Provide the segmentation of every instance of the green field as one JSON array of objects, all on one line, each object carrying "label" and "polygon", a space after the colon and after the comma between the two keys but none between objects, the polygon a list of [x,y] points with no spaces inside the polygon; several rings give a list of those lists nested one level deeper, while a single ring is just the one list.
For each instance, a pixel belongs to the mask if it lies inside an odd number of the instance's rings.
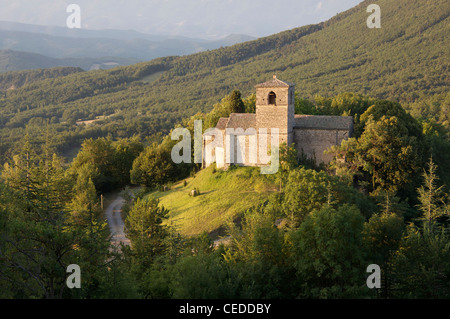
[{"label": "green field", "polygon": [[[206,231],[216,238],[223,235],[224,225],[229,221],[235,221],[239,219],[242,213],[253,207],[279,190],[275,175],[260,175],[260,168],[240,167],[225,171],[210,167],[199,172],[193,177],[186,179],[186,187],[183,181],[173,185],[165,192],[153,192],[148,195],[159,199],[161,205],[170,210],[170,217],[167,223],[175,227],[182,234],[188,236],[194,236]],[[190,196],[190,191],[195,188],[199,189],[200,195],[194,197]]]}]

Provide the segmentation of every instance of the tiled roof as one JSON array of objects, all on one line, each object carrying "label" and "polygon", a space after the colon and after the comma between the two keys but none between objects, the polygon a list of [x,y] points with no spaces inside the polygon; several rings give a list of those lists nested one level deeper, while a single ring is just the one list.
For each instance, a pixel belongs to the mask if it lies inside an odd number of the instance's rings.
[{"label": "tiled roof", "polygon": [[222,119],[221,117],[217,123],[216,128],[222,130],[224,130],[226,128],[228,120],[230,119],[228,118],[226,118],[222,117]]},{"label": "tiled roof", "polygon": [[295,86],[295,84],[288,82],[283,81],[276,78],[276,76],[274,76],[272,80],[262,83],[256,85],[255,88],[262,88],[281,87],[288,87]]},{"label": "tiled roof", "polygon": [[252,113],[231,113],[229,119],[227,123],[226,128],[241,128],[245,130],[249,128],[255,128],[256,130],[256,114]]},{"label": "tiled roof", "polygon": [[346,130],[352,130],[353,126],[353,117],[349,116],[329,116],[299,115],[295,115],[295,128],[300,129],[323,129]]}]

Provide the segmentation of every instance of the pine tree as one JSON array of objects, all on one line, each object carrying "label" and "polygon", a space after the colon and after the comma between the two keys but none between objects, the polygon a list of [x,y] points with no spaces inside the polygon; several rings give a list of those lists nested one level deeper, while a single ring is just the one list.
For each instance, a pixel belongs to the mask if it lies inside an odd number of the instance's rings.
[{"label": "pine tree", "polygon": [[103,276],[104,271],[110,258],[109,253],[110,243],[109,238],[110,234],[106,221],[102,216],[102,211],[99,202],[94,184],[88,175],[81,173],[78,178],[73,190],[74,195],[72,201],[66,206],[70,214],[70,228],[77,233],[79,239],[74,248],[77,250],[76,262],[83,271],[83,284],[82,289],[77,296],[86,298],[90,298],[98,294],[98,287],[99,277]]},{"label": "pine tree", "polygon": [[66,288],[65,279],[67,265],[72,264],[73,250],[73,245],[77,242],[76,235],[68,225],[67,214],[63,207],[64,199],[68,197],[67,188],[63,185],[70,185],[59,168],[54,166],[55,160],[51,161],[45,148],[39,156],[31,147],[28,142],[23,151],[14,158],[14,166],[6,167],[3,175],[7,185],[14,190],[14,197],[15,209],[9,223],[9,230],[7,238],[7,255],[2,256],[7,266],[13,273],[18,272],[19,276],[9,276],[9,274],[2,274],[13,283],[13,291],[19,291],[29,297],[61,298]]},{"label": "pine tree", "polygon": [[444,185],[438,187],[437,183],[439,179],[436,173],[437,167],[434,163],[431,156],[428,165],[428,172],[424,170],[422,175],[424,180],[424,185],[418,188],[418,198],[420,202],[418,206],[423,213],[421,220],[427,225],[431,227],[439,217],[449,214],[448,207],[445,202]]},{"label": "pine tree", "polygon": [[133,253],[140,269],[142,267],[145,269],[152,263],[155,256],[162,254],[165,250],[164,240],[168,235],[168,231],[167,226],[163,225],[163,221],[168,218],[168,210],[163,207],[159,207],[159,200],[151,198],[147,200],[145,199],[137,198],[125,221],[127,236],[130,240],[133,248]]},{"label": "pine tree", "polygon": [[384,298],[388,298],[392,296],[391,283],[392,285],[392,260],[400,244],[404,230],[404,223],[403,218],[389,210],[386,210],[378,214],[373,215],[368,222],[364,224],[363,236],[366,249],[368,250],[370,258],[370,262],[381,266],[382,274],[382,288],[381,293]]},{"label": "pine tree", "polygon": [[[9,206],[7,225],[8,232],[3,235],[5,246],[0,252],[4,271],[0,272],[0,278],[10,282],[11,295],[29,298],[62,298],[73,294],[66,286],[67,266],[71,264],[77,264],[86,272],[82,284],[84,295],[89,288],[89,279],[97,274],[89,269],[88,264],[95,270],[105,264],[108,245],[107,235],[103,230],[107,227],[92,218],[90,223],[74,223],[69,203],[77,203],[78,207],[92,203],[95,197],[95,188],[90,180],[84,185],[78,182],[73,193],[71,175],[66,174],[61,164],[62,160],[51,152],[50,142],[47,135],[46,142],[39,147],[33,147],[28,136],[23,148],[6,167],[2,175],[12,197]],[[84,217],[95,211],[95,206],[86,206]]]}]

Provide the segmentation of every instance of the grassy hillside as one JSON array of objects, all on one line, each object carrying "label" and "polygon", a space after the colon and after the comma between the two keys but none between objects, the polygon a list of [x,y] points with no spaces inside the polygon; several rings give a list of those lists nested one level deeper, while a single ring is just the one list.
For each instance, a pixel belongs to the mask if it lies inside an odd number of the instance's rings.
[{"label": "grassy hillside", "polygon": [[[259,203],[278,190],[277,182],[273,175],[261,175],[259,168],[242,167],[227,171],[215,170],[212,166],[199,172],[192,178],[187,179],[186,187],[182,182],[173,185],[167,192],[153,192],[148,195],[159,199],[161,205],[170,210],[170,218],[167,223],[174,226],[185,236],[197,235],[204,231],[211,233],[215,236],[222,235],[223,225],[229,220],[234,221],[240,217],[242,213]],[[200,195],[193,197],[189,195],[191,190],[196,188],[200,190]]]},{"label": "grassy hillside", "polygon": [[[366,20],[369,15],[365,10],[372,1],[366,1],[324,23],[297,28],[264,38],[219,49],[181,57],[167,57],[116,69],[72,74],[58,79],[46,79],[0,94],[0,151],[9,149],[23,133],[26,126],[36,136],[45,123],[50,119],[50,131],[54,137],[58,151],[65,152],[78,145],[83,138],[109,135],[114,138],[135,135],[146,137],[160,132],[164,134],[177,123],[198,112],[210,111],[215,103],[236,88],[245,96],[254,92],[254,84],[268,80],[275,72],[280,79],[296,83],[296,89],[301,97],[311,99],[316,95],[334,96],[342,92],[350,91],[374,97],[400,101],[406,107],[411,104],[432,103],[434,108],[443,109],[449,107],[448,84],[449,48],[448,44],[450,4],[447,0],[381,0],[376,3],[382,8],[382,29],[367,29]],[[79,127],[74,124],[78,120],[91,120],[101,115],[107,116],[114,113],[121,115],[112,117],[88,127]],[[0,87],[9,87],[7,83],[1,83]],[[152,77],[148,77],[156,73],[159,77]]]}]

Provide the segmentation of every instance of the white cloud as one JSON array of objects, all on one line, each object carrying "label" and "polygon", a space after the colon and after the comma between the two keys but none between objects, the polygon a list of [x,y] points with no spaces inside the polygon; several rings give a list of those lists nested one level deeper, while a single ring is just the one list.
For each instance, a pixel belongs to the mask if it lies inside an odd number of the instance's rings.
[{"label": "white cloud", "polygon": [[184,21],[177,22],[173,24],[177,26],[177,27],[181,27],[186,24],[186,20],[182,20]]}]

